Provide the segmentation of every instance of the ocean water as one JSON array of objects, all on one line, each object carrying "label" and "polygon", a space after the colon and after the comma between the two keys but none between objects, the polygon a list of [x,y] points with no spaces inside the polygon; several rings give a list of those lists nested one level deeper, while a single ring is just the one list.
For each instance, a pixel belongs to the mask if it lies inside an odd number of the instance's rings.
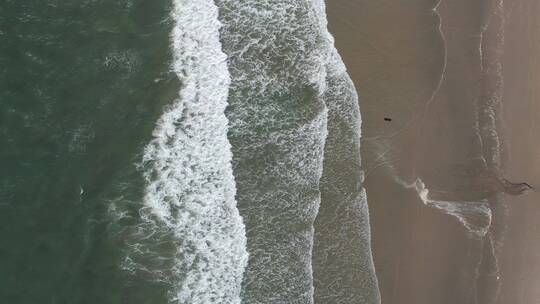
[{"label": "ocean water", "polygon": [[120,1],[91,0],[74,3],[50,0],[25,2],[6,0],[0,6],[0,107],[0,207],[2,247],[0,251],[0,299],[12,303],[380,303],[371,251],[369,221],[360,157],[360,116],[357,94],[328,32],[324,3],[318,0],[300,2],[289,0],[241,1],[218,0]]}]

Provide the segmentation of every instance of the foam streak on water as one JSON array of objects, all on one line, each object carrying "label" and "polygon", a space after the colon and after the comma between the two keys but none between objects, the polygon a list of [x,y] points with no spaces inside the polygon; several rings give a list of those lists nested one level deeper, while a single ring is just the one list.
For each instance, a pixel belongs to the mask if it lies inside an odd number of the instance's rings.
[{"label": "foam streak on water", "polygon": [[243,283],[242,298],[245,303],[313,303],[312,253],[313,237],[313,224],[320,201],[319,180],[322,173],[323,152],[326,133],[327,110],[322,98],[325,86],[326,64],[329,59],[329,42],[320,19],[319,8],[313,1],[281,0],[260,0],[252,1],[218,0],[220,19],[224,25],[222,32],[225,53],[229,56],[229,67],[232,79],[227,115],[231,121],[230,138],[233,149],[239,208],[247,227],[250,258]]},{"label": "foam streak on water", "polygon": [[[226,134],[228,122],[224,114],[230,81],[226,63],[226,56],[222,53],[219,38],[220,23],[217,18],[217,10],[212,0],[175,0],[172,15],[176,23],[171,37],[174,54],[174,71],[182,82],[179,98],[167,109],[158,122],[151,141],[145,148],[143,160],[144,175],[147,182],[143,207],[141,214],[146,224],[144,229],[153,229],[157,233],[148,237],[155,238],[163,231],[170,231],[170,237],[167,241],[174,245],[170,275],[165,274],[170,270],[156,268],[157,261],[145,264],[139,261],[139,268],[151,272],[155,268],[155,278],[170,282],[169,298],[171,303],[239,303],[240,284],[247,259],[245,234],[242,220],[236,208],[235,187],[231,164],[232,155]],[[141,244],[138,251],[147,252],[159,260],[159,253]]]},{"label": "foam streak on water", "polygon": [[[344,64],[333,44],[333,37],[325,30],[329,43],[328,48],[331,55],[326,67],[326,86],[323,99],[328,109],[328,133],[325,144],[324,165],[321,180],[321,205],[314,225],[315,229],[313,256],[314,284],[315,290],[314,303],[360,303],[373,304],[380,303],[380,295],[372,257],[369,215],[366,193],[363,187],[363,172],[361,166],[360,144],[361,132],[361,120],[357,94],[353,83],[348,75]],[[317,5],[322,29],[327,27],[324,1],[313,1]]]},{"label": "foam streak on water", "polygon": [[455,217],[467,230],[472,236],[479,237],[483,237],[488,233],[492,220],[492,213],[487,202],[485,200],[477,201],[448,201],[430,198],[429,190],[424,184],[421,179],[417,179],[414,183],[408,184],[400,180],[397,181],[404,187],[416,190],[422,202],[428,206],[441,210],[444,213]]},{"label": "foam streak on water", "polygon": [[[229,57],[229,67],[232,79],[227,115],[231,121],[230,136],[233,149],[239,208],[247,226],[250,257],[243,285],[242,298],[247,303],[313,303],[314,297],[312,258],[314,231],[313,224],[321,201],[320,183],[323,167],[323,155],[327,131],[328,111],[324,93],[331,89],[327,78],[331,68],[344,72],[343,66],[337,59],[332,40],[326,29],[326,20],[323,1],[270,0],[254,1],[216,0],[220,13],[220,19],[223,23],[222,36],[225,51]],[[353,201],[359,200],[366,203],[360,191]],[[360,217],[367,217],[366,213],[354,213]],[[352,121],[352,128],[357,127],[357,121]]]}]

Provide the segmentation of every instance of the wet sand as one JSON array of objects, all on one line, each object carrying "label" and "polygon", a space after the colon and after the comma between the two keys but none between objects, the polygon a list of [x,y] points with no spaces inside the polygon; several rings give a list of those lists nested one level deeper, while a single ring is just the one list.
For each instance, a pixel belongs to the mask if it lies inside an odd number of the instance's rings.
[{"label": "wet sand", "polygon": [[[402,5],[393,1],[356,1],[336,0],[327,3],[330,26],[340,52],[359,93],[363,124],[362,149],[368,199],[370,207],[374,258],[383,303],[417,304],[452,303],[514,303],[518,293],[523,294],[523,303],[535,303],[534,277],[538,282],[540,272],[532,269],[540,244],[534,238],[540,235],[540,226],[532,219],[539,214],[533,203],[537,195],[515,198],[498,195],[489,197],[493,222],[486,236],[471,235],[455,218],[423,204],[416,192],[398,183],[409,184],[419,177],[431,188],[452,189],[463,183],[462,171],[492,171],[516,180],[540,181],[537,170],[529,164],[538,164],[539,146],[530,147],[539,125],[537,118],[540,107],[535,99],[538,65],[533,55],[540,46],[536,37],[524,52],[520,46],[536,34],[533,22],[538,5],[531,0],[519,5],[507,5],[505,13],[507,46],[503,63],[514,67],[503,71],[507,89],[503,101],[505,111],[503,115],[500,99],[502,80],[496,61],[501,54],[496,46],[502,41],[497,29],[504,24],[491,15],[499,1],[441,1],[413,1]],[[516,259],[520,261],[522,270],[516,269]],[[383,117],[392,117],[392,122],[385,121]],[[527,81],[523,75],[523,70],[527,70]],[[521,123],[526,116],[528,123]],[[495,302],[500,290],[499,302]]]},{"label": "wet sand", "polygon": [[[509,176],[514,179],[519,179],[528,181],[539,189],[540,185],[540,144],[538,140],[540,132],[540,104],[539,100],[540,64],[538,57],[540,53],[540,36],[538,32],[540,28],[540,2],[531,0],[512,4],[508,13],[506,30],[505,83],[505,118],[509,140],[510,152],[506,167]],[[502,287],[498,303],[533,304],[540,300],[540,290],[537,286],[540,282],[540,205],[540,193],[536,192],[526,196],[507,199],[510,204],[507,235],[500,257]]]}]

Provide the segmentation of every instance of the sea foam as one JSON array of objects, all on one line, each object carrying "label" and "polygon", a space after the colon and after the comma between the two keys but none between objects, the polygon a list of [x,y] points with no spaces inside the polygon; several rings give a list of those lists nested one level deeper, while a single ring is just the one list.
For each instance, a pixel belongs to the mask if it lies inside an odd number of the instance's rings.
[{"label": "sea foam", "polygon": [[[360,142],[361,134],[361,118],[357,93],[342,60],[333,44],[333,38],[326,29],[329,54],[326,69],[325,87],[323,99],[328,109],[327,137],[325,143],[323,174],[320,181],[321,201],[318,215],[314,224],[315,230],[313,256],[314,286],[314,303],[366,303],[373,304],[380,303],[380,295],[372,256],[370,223],[366,192],[362,185],[364,176],[361,164]],[[327,29],[324,1],[314,1],[318,10],[321,28]]]},{"label": "sea foam", "polygon": [[[172,14],[175,24],[171,37],[174,56],[173,68],[182,84],[179,96],[165,111],[157,123],[151,142],[146,146],[141,166],[146,182],[144,205],[140,212],[143,222],[139,234],[148,236],[132,246],[134,254],[126,259],[126,265],[132,269],[150,272],[157,280],[166,281],[170,285],[169,296],[170,303],[240,303],[240,288],[247,257],[244,225],[236,207],[235,194],[236,189],[231,166],[232,155],[227,136],[228,122],[224,114],[230,81],[225,54],[220,50],[218,10],[212,0],[175,0]],[[173,247],[172,254],[162,256],[159,248],[166,248],[169,244]]]},{"label": "sea foam", "polygon": [[337,64],[332,40],[326,29],[326,18],[322,1],[263,0],[249,1],[217,0],[222,24],[222,38],[224,49],[229,58],[229,68],[232,78],[227,115],[230,120],[229,136],[233,147],[235,175],[238,188],[238,205],[247,227],[250,258],[243,283],[242,298],[246,303],[314,303],[314,295],[312,259],[314,230],[313,224],[321,202],[320,181],[323,169],[323,155],[327,133],[328,111],[324,95],[328,88],[327,78],[330,66],[342,69],[343,65]]},{"label": "sea foam", "polygon": [[232,78],[227,115],[230,121],[229,137],[233,148],[235,174],[238,190],[238,205],[247,227],[249,259],[243,284],[242,299],[247,303],[313,303],[312,253],[313,237],[313,224],[320,201],[319,180],[322,173],[323,150],[326,133],[327,109],[321,97],[324,91],[326,71],[325,65],[329,58],[328,40],[323,31],[316,8],[312,1],[274,0],[251,1],[217,0],[220,11],[220,19],[223,23],[222,38],[224,49],[229,58],[229,68]]}]

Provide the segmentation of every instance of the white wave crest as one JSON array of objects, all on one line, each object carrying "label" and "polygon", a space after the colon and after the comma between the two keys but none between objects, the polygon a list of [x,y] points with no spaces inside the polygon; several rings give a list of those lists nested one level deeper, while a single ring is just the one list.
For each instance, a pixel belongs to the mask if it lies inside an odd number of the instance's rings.
[{"label": "white wave crest", "polygon": [[222,30],[224,50],[229,56],[229,67],[233,80],[231,86],[227,115],[231,122],[230,138],[233,145],[236,178],[239,189],[238,197],[239,207],[248,227],[250,259],[243,287],[243,300],[249,303],[314,303],[313,274],[312,263],[313,239],[313,225],[320,203],[320,179],[323,167],[323,154],[327,131],[328,110],[324,100],[328,85],[328,73],[342,74],[346,71],[333,46],[333,38],[328,34],[324,3],[320,0],[301,1],[291,0],[216,0],[224,26]]},{"label": "white wave crest", "polygon": [[[240,288],[247,259],[245,229],[236,207],[235,194],[236,190],[231,165],[232,155],[227,136],[228,122],[224,114],[230,81],[225,55],[220,49],[218,11],[212,0],[175,0],[172,15],[176,23],[171,37],[174,54],[174,70],[182,83],[178,99],[166,110],[157,123],[151,142],[145,148],[142,165],[146,182],[144,204],[141,215],[150,229],[169,231],[176,246],[173,261],[173,278],[156,277],[169,281],[172,286],[169,297],[171,303],[240,303]],[[138,265],[146,270],[152,271],[147,265]]]}]

